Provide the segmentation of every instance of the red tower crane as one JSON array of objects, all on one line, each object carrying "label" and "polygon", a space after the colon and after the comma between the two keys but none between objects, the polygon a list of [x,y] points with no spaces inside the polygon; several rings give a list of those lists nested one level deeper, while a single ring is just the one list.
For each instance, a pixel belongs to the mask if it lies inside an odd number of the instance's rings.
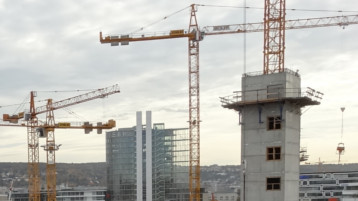
[{"label": "red tower crane", "polygon": [[343,138],[343,114],[345,110],[345,107],[341,107],[340,110],[341,108],[342,115],[341,130],[341,141],[338,145],[337,148],[337,152],[339,156],[338,161],[338,165],[341,161],[341,155],[343,155],[345,151],[345,147],[343,141],[342,142]]},{"label": "red tower crane", "polygon": [[284,70],[285,31],[285,17],[286,13],[285,0],[265,0],[264,17],[264,64],[263,73],[266,74],[277,72],[283,72]]},{"label": "red tower crane", "polygon": [[[51,98],[47,100],[47,104],[36,108],[34,99],[37,93],[33,90],[30,94],[30,112],[28,113],[22,112],[16,115],[3,114],[3,121],[8,121],[11,123],[17,123],[23,117],[27,124],[13,125],[16,126],[27,127],[28,151],[28,163],[29,191],[29,201],[40,201],[40,183],[39,160],[39,137],[46,137],[46,145],[43,146],[47,156],[46,172],[47,194],[47,201],[56,201],[56,170],[55,153],[59,148],[60,145],[55,145],[55,136],[54,132],[55,128],[84,129],[86,134],[93,129],[97,129],[100,134],[102,129],[110,129],[115,127],[115,121],[111,120],[106,124],[98,123],[96,127],[88,123],[85,123],[80,126],[72,126],[68,123],[63,123],[55,124],[54,110],[67,107],[92,100],[105,97],[120,92],[118,84],[109,87],[95,90],[87,93],[62,100],[54,102]],[[46,120],[44,124],[39,121],[37,115],[41,114],[46,113]],[[1,126],[7,126],[5,125],[0,125]]]},{"label": "red tower crane", "polygon": [[206,26],[199,30],[196,15],[197,9],[195,4],[191,5],[191,12],[188,30],[172,30],[164,33],[132,34],[125,34],[118,36],[103,36],[102,32],[99,33],[100,41],[103,44],[108,43],[112,45],[110,46],[127,45],[132,42],[180,38],[188,38],[189,88],[189,132],[190,134],[189,181],[190,201],[200,201],[200,111],[199,50],[199,43],[205,36],[227,34],[247,33],[256,32],[264,32],[264,59],[263,72],[266,74],[284,71],[285,30],[294,29],[311,28],[333,26],[346,26],[350,24],[358,24],[358,15],[337,16],[329,17],[290,20],[285,20],[285,0],[265,0],[265,13],[264,22],[213,26]]}]

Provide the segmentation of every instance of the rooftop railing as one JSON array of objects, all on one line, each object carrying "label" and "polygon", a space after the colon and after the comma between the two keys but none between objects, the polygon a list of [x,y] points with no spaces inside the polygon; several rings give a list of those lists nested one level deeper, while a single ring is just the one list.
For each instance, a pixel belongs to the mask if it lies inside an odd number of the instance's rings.
[{"label": "rooftop railing", "polygon": [[[259,76],[264,74],[263,71],[257,71],[255,72],[245,73],[244,72],[243,77],[246,77]],[[284,68],[283,72],[289,73],[298,77],[300,77],[299,72],[298,74],[298,70],[295,71],[287,68]]]},{"label": "rooftop railing", "polygon": [[236,91],[231,95],[220,98],[222,105],[234,104],[235,103],[255,102],[272,101],[286,99],[290,98],[292,99],[297,98],[301,98],[305,97],[318,102],[322,99],[323,93],[308,87],[303,90],[303,93],[301,88],[283,88],[263,89],[243,91]]}]

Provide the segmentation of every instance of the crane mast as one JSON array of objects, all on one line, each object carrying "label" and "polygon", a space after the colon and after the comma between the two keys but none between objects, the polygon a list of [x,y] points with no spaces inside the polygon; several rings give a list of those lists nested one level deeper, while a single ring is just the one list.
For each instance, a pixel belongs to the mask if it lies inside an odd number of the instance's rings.
[{"label": "crane mast", "polygon": [[46,130],[46,143],[43,147],[46,152],[46,173],[47,195],[47,200],[50,201],[56,201],[56,173],[55,152],[59,149],[59,145],[55,145],[55,130],[54,128],[55,124],[54,111],[52,105],[52,99],[48,99],[46,107],[47,107],[46,118],[46,123],[45,125],[49,127]]},{"label": "crane mast", "polygon": [[285,0],[265,0],[264,17],[264,62],[263,73],[266,74],[278,72],[284,72],[284,60],[285,38],[285,16],[286,12],[285,5]]},{"label": "crane mast", "polygon": [[196,16],[196,8],[194,4],[191,7],[191,14],[189,28],[189,33],[192,33],[197,37],[188,39],[189,67],[189,181],[190,201],[200,201],[200,104],[199,71],[199,41],[201,40],[200,31],[198,27]]},{"label": "crane mast", "polygon": [[40,201],[40,181],[39,160],[39,136],[37,135],[36,128],[38,125],[38,119],[36,115],[32,115],[35,113],[35,109],[34,98],[36,95],[36,93],[32,91],[30,94],[30,118],[27,122],[27,127],[28,149],[28,180],[29,178],[28,185],[29,197],[29,201]]}]

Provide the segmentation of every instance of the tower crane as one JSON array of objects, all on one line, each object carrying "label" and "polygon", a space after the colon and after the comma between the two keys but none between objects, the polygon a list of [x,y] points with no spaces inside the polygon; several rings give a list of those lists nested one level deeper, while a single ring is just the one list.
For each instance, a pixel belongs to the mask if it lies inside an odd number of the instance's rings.
[{"label": "tower crane", "polygon": [[340,110],[341,108],[342,115],[341,130],[341,142],[338,144],[337,149],[336,149],[339,156],[338,161],[338,165],[341,161],[341,155],[343,155],[345,151],[345,147],[343,141],[342,142],[343,138],[343,114],[345,110],[345,107],[341,107]]},{"label": "tower crane", "polygon": [[265,0],[265,7],[264,22],[213,26],[206,26],[199,30],[196,16],[197,8],[195,4],[191,4],[191,12],[188,30],[181,29],[172,30],[162,33],[149,33],[133,34],[113,35],[103,36],[102,32],[99,33],[100,43],[105,44],[109,43],[111,46],[126,45],[132,42],[181,38],[188,38],[189,74],[189,142],[190,146],[189,169],[189,181],[190,201],[200,201],[200,114],[199,59],[199,43],[205,36],[227,34],[247,33],[256,32],[264,32],[264,58],[263,73],[266,74],[285,71],[284,70],[285,30],[322,27],[335,26],[346,26],[352,24],[358,24],[358,15],[352,15],[289,20],[285,20],[285,0]]},{"label": "tower crane", "polygon": [[[84,129],[85,133],[89,133],[92,129],[97,129],[97,133],[101,133],[102,129],[110,129],[115,127],[115,120],[109,120],[107,124],[97,123],[97,126],[93,126],[87,122],[80,126],[73,126],[69,123],[55,123],[54,110],[60,109],[99,98],[103,98],[116,93],[120,92],[118,84],[105,88],[97,89],[87,93],[62,100],[54,102],[51,98],[47,100],[47,104],[39,107],[35,107],[35,102],[34,100],[37,94],[34,90],[30,92],[30,113],[21,112],[15,115],[3,114],[3,121],[7,121],[11,123],[18,123],[19,120],[24,118],[27,124],[13,125],[16,126],[27,127],[28,153],[29,201],[40,201],[40,184],[39,161],[39,137],[46,137],[46,143],[43,147],[46,152],[47,157],[46,170],[47,196],[47,201],[56,201],[56,173],[55,152],[59,149],[60,145],[55,145],[55,136],[54,132],[55,128],[78,129]],[[37,115],[46,113],[46,121],[42,124],[38,119]]]}]

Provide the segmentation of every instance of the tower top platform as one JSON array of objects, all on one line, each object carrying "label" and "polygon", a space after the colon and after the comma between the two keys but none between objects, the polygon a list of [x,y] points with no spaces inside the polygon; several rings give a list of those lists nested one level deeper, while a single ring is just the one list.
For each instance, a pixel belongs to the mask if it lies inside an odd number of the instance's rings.
[{"label": "tower top platform", "polygon": [[270,103],[281,102],[285,102],[287,101],[295,104],[300,107],[311,105],[319,105],[323,95],[324,94],[309,87],[301,89],[300,82],[300,76],[298,73],[286,68],[284,72],[268,74],[264,74],[254,73],[244,74],[242,80],[242,91],[234,91],[232,95],[219,98],[224,108],[232,109],[240,111],[242,107],[250,105]]}]

